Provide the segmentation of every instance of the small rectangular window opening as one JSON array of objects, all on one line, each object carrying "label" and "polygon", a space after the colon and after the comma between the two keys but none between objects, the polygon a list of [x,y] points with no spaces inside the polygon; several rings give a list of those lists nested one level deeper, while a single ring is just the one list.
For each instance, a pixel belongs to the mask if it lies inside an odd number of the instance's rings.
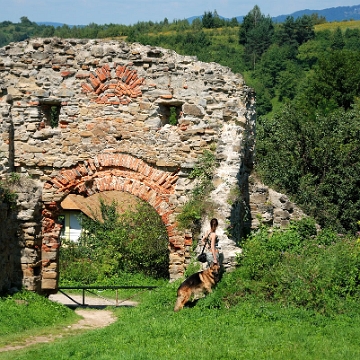
[{"label": "small rectangular window opening", "polygon": [[42,104],[41,107],[41,112],[42,118],[40,127],[46,127],[50,126],[51,128],[55,128],[59,126],[59,118],[61,106],[59,103],[55,103],[51,104]]},{"label": "small rectangular window opening", "polygon": [[159,108],[160,117],[162,120],[162,124],[163,126],[167,124],[173,125],[174,126],[178,125],[178,121],[181,113],[181,105],[175,104],[160,104],[160,110]]}]

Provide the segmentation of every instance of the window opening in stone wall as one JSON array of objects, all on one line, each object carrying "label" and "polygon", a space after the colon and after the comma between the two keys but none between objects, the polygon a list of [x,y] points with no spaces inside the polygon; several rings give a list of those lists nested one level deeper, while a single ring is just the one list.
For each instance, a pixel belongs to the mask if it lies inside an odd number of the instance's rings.
[{"label": "window opening in stone wall", "polygon": [[164,54],[159,50],[155,49],[151,50],[147,52],[147,56],[151,58],[159,58],[163,57]]},{"label": "window opening in stone wall", "polygon": [[170,106],[170,110],[169,123],[171,125],[177,125],[178,122],[177,117],[176,107],[172,106],[171,108]]},{"label": "window opening in stone wall", "polygon": [[53,104],[43,104],[41,105],[41,109],[42,119],[40,124],[40,128],[44,127],[49,126],[52,128],[55,128],[59,126],[59,117],[60,113],[61,105],[57,103]]},{"label": "window opening in stone wall", "polygon": [[174,126],[178,125],[178,121],[181,113],[181,105],[169,104],[171,105],[165,104],[161,104],[160,107],[160,117],[162,122],[162,126],[169,124]]}]

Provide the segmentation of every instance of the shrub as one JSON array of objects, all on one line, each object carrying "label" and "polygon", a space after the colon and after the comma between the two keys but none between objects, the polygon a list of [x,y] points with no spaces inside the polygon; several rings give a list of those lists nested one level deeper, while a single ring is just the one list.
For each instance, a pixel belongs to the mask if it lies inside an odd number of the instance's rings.
[{"label": "shrub", "polygon": [[116,202],[109,206],[102,202],[100,203],[102,219],[93,220],[84,216],[81,221],[83,229],[79,244],[71,244],[61,249],[60,259],[63,270],[62,277],[69,281],[81,281],[85,283],[92,283],[116,276],[121,272],[135,273],[139,272],[149,276],[160,277],[168,277],[168,239],[166,229],[161,219],[152,207],[144,202],[139,202],[135,211],[121,214],[116,213]]},{"label": "shrub", "polygon": [[295,223],[287,229],[276,229],[270,232],[264,227],[254,234],[244,243],[243,252],[238,258],[239,267],[238,272],[241,285],[239,291],[243,296],[254,295],[261,298],[280,302],[287,305],[295,305],[325,313],[330,313],[341,310],[345,303],[350,300],[355,301],[359,299],[360,291],[360,245],[354,237],[339,236],[330,230],[324,230],[314,236],[315,228],[311,226],[312,220],[306,219]]},{"label": "shrub", "polygon": [[178,122],[177,117],[176,108],[174,107],[170,107],[170,111],[169,122],[170,125],[177,125]]},{"label": "shrub", "polygon": [[203,215],[211,210],[212,206],[211,201],[208,200],[208,195],[213,188],[212,179],[214,170],[217,164],[216,163],[215,155],[210,150],[205,150],[197,162],[197,163],[188,177],[196,180],[196,185],[193,189],[189,198],[188,202],[186,202],[177,218],[179,223],[179,227],[183,229],[188,228],[196,228],[198,225]]}]

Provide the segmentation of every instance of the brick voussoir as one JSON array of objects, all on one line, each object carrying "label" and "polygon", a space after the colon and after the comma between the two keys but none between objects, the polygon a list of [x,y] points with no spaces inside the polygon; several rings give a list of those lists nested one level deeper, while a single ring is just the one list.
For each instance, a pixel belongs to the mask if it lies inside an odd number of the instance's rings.
[{"label": "brick voussoir", "polygon": [[154,170],[152,174],[150,176],[151,180],[155,182],[157,182],[161,177],[163,173],[161,170],[155,169],[157,170]]},{"label": "brick voussoir", "polygon": [[166,180],[169,175],[169,173],[164,173],[158,180],[157,182],[160,186],[164,184]]}]

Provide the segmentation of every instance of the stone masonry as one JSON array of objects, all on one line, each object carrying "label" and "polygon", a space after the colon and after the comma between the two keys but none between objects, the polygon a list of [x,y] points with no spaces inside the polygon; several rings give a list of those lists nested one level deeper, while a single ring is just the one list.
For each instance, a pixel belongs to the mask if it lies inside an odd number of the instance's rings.
[{"label": "stone masonry", "polygon": [[[254,92],[246,86],[242,77],[215,63],[200,63],[195,57],[178,55],[174,51],[153,47],[114,41],[86,40],[48,38],[12,43],[0,49],[0,177],[16,172],[29,179],[22,190],[31,200],[32,208],[24,210],[27,216],[18,216],[19,228],[16,241],[22,246],[19,266],[23,269],[23,283],[27,288],[45,293],[57,292],[58,282],[58,260],[60,225],[57,221],[61,201],[69,194],[88,196],[96,193],[115,190],[128,192],[146,201],[154,207],[167,228],[169,240],[169,275],[172,280],[182,277],[189,261],[192,242],[192,232],[178,230],[176,216],[188,198],[195,181],[188,176],[205,149],[215,152],[219,165],[214,182],[216,189],[211,198],[218,206],[215,214],[219,219],[222,229],[231,226],[237,229],[239,210],[228,200],[233,188],[245,182],[252,168],[255,126]],[[242,230],[238,228],[229,239],[227,231],[220,234],[220,240],[225,251],[225,264],[230,267],[240,249],[235,246]],[[170,115],[175,112],[178,124],[170,124]]]}]

